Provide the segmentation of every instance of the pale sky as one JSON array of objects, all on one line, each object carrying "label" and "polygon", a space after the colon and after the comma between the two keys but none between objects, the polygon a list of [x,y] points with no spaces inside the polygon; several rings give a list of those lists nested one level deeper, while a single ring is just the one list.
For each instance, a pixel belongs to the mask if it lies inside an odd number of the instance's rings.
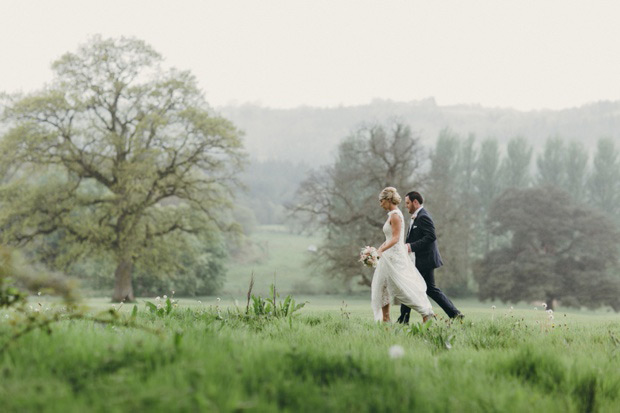
[{"label": "pale sky", "polygon": [[0,91],[10,92],[35,90],[51,79],[50,63],[67,51],[74,51],[92,35],[138,37],[148,42],[167,59],[165,64],[194,72],[211,106],[249,102],[277,108],[366,104],[375,98],[408,101],[434,97],[439,105],[474,103],[490,107],[512,107],[522,110],[567,108],[601,100],[620,100],[620,1],[522,0],[378,0],[226,0],[218,1],[202,0],[0,0]]}]

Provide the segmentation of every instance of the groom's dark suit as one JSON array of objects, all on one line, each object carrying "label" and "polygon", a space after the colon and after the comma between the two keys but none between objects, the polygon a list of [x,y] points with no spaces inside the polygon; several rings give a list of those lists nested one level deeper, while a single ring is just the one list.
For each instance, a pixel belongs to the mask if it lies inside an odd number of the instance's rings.
[{"label": "groom's dark suit", "polygon": [[[435,286],[434,273],[434,269],[443,265],[437,245],[434,223],[431,217],[425,209],[421,208],[418,212],[416,217],[407,234],[406,243],[410,245],[412,250],[415,254],[415,266],[419,270],[427,285],[427,295],[435,301],[446,313],[451,319],[460,313],[449,299],[440,289]],[[401,305],[401,315],[397,322],[409,323],[411,309],[405,305]]]}]

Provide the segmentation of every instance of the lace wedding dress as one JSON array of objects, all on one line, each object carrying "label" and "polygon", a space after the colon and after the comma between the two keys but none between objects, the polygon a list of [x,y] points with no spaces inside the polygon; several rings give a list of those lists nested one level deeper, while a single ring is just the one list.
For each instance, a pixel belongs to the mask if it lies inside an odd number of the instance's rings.
[{"label": "lace wedding dress", "polygon": [[405,237],[404,218],[400,209],[388,212],[388,219],[382,229],[388,242],[392,237],[392,229],[389,221],[392,214],[396,214],[400,219],[401,230],[398,242],[390,248],[384,251],[378,263],[373,276],[371,287],[371,306],[373,310],[375,322],[383,320],[382,307],[391,302],[395,305],[404,304],[424,316],[433,315],[432,306],[426,294],[426,283],[410,258],[404,242]]}]

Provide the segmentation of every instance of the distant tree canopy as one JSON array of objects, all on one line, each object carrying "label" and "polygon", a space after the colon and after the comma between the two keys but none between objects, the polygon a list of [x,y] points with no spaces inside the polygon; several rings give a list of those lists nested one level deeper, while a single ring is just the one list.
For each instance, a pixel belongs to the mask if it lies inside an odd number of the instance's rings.
[{"label": "distant tree canopy", "polygon": [[481,262],[480,271],[475,273],[479,286],[479,298],[484,299],[499,299],[505,302],[544,300],[551,307],[557,298],[563,305],[575,307],[586,306],[592,308],[608,305],[620,312],[620,278],[611,274],[618,264],[618,232],[613,222],[607,216],[583,206],[588,202],[575,203],[567,192],[551,187],[508,190],[493,203],[489,213],[488,220],[493,234],[509,237],[507,243],[488,252]]},{"label": "distant tree canopy", "polygon": [[338,148],[337,160],[331,165],[310,173],[308,177],[300,186],[296,196],[294,210],[298,219],[307,219],[309,224],[319,227],[325,234],[325,241],[319,249],[319,260],[331,275],[346,282],[356,279],[362,284],[371,285],[372,271],[355,262],[362,247],[366,245],[378,246],[385,240],[381,229],[387,218],[386,212],[379,207],[378,196],[383,187],[393,186],[403,192],[402,197],[418,183],[424,152],[417,138],[413,136],[409,127],[399,123],[362,128],[342,141]]},{"label": "distant tree canopy", "polygon": [[52,64],[55,75],[53,83],[41,91],[24,96],[13,96],[7,103],[3,118],[9,129],[0,143],[0,166],[8,178],[0,188],[0,229],[3,242],[18,244],[41,242],[44,250],[48,241],[57,241],[57,248],[48,254],[49,264],[66,268],[86,256],[112,261],[115,267],[114,300],[133,299],[132,276],[135,267],[162,275],[188,267],[188,257],[179,257],[180,251],[195,251],[200,260],[208,259],[208,246],[220,242],[222,232],[233,228],[226,206],[230,204],[237,173],[244,157],[238,131],[230,122],[214,114],[207,105],[194,77],[189,72],[160,69],[161,56],[142,41],[130,38],[106,39],[95,37],[75,53],[68,53]]},{"label": "distant tree canopy", "polygon": [[[537,155],[543,147],[546,139],[551,136],[558,136],[567,141],[579,141],[587,148],[595,147],[598,137],[609,137],[617,141],[620,136],[620,101],[592,103],[568,110],[519,111],[512,109],[487,108],[476,105],[439,105],[431,98],[419,101],[401,102],[377,99],[367,104],[354,106],[340,106],[331,108],[301,107],[296,108],[276,109],[254,104],[236,104],[218,108],[220,112],[248,133],[244,141],[249,152],[261,160],[285,160],[293,163],[306,162],[312,165],[331,163],[339,141],[353,125],[358,125],[371,119],[380,123],[395,118],[419,131],[422,143],[429,147],[434,146],[437,137],[445,127],[450,127],[453,132],[464,137],[470,133],[480,137],[496,137],[502,148],[516,135],[525,137]],[[531,163],[536,164],[536,156]]]},{"label": "distant tree canopy", "polygon": [[285,205],[290,204],[294,201],[295,192],[299,185],[304,179],[309,167],[304,164],[296,164],[285,161],[260,161],[253,159],[247,165],[241,178],[247,187],[247,195],[241,197],[241,202],[251,207],[249,214],[253,214],[260,224],[283,224],[287,216]]}]

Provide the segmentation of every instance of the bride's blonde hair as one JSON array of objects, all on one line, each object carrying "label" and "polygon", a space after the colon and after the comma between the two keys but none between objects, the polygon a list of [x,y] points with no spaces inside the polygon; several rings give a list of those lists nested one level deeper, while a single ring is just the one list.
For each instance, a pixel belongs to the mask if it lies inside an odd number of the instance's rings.
[{"label": "bride's blonde hair", "polygon": [[396,189],[393,187],[385,187],[381,192],[379,196],[380,201],[384,200],[388,200],[390,202],[395,205],[398,205],[401,201],[402,200]]}]

